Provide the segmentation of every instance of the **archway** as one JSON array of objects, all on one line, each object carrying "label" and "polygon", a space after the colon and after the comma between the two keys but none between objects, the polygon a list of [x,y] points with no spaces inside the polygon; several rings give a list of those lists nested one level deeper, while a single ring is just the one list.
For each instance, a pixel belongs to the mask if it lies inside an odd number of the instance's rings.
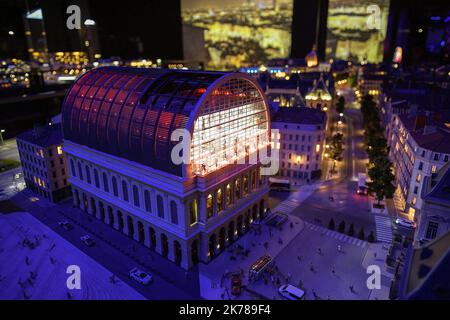
[{"label": "archway", "polygon": [[250,210],[247,210],[245,217],[245,231],[248,231],[250,227]]},{"label": "archway", "polygon": [[82,198],[83,203],[84,207],[85,208],[83,208],[85,212],[87,212],[88,206],[88,202],[86,194],[83,193]]},{"label": "archway", "polygon": [[100,219],[103,223],[105,220],[105,210],[103,202],[100,201],[99,204],[100,215]]},{"label": "archway", "polygon": [[133,237],[134,233],[134,229],[133,218],[132,220],[131,216],[127,216],[128,233],[128,236]]},{"label": "archway", "polygon": [[194,264],[198,263],[199,259],[198,258],[198,241],[196,238],[191,244],[191,255],[192,263]]},{"label": "archway", "polygon": [[216,240],[216,234],[214,233],[210,236],[209,240],[209,244],[208,249],[209,257],[213,257],[214,256],[216,252],[215,248]]},{"label": "archway", "polygon": [[235,235],[234,233],[235,225],[234,221],[231,221],[228,226],[228,242],[231,243],[234,241],[234,235]]},{"label": "archway", "polygon": [[258,218],[258,213],[257,206],[255,203],[252,208],[252,217],[253,221],[257,220]]},{"label": "archway", "polygon": [[220,230],[219,235],[219,249],[222,250],[225,248],[226,240],[226,232],[224,227],[223,226]]},{"label": "archway", "polygon": [[124,226],[123,215],[121,211],[118,211],[118,215],[117,213],[118,219],[118,230],[121,232],[123,232]]},{"label": "archway", "polygon": [[77,189],[75,189],[73,193],[74,201],[75,208],[76,206],[77,208],[80,206],[80,202],[79,193]]},{"label": "archway", "polygon": [[108,211],[109,223],[112,226],[114,226],[115,219],[114,218],[113,210],[112,210],[111,206],[108,206],[107,211]]},{"label": "archway", "polygon": [[90,202],[91,206],[92,214],[95,215],[97,211],[95,200],[93,197],[90,197]]},{"label": "archway", "polygon": [[265,214],[265,201],[263,198],[260,202],[259,209],[259,214],[260,218],[263,218]]},{"label": "archway", "polygon": [[144,243],[145,237],[144,226],[142,222],[140,221],[138,221],[138,240],[140,243]]},{"label": "archway", "polygon": [[181,246],[179,242],[175,240],[174,243],[174,252],[175,262],[178,266],[179,265],[181,264],[182,254]]},{"label": "archway", "polygon": [[241,214],[239,217],[238,215],[236,227],[237,232],[237,236],[240,237],[242,233],[243,222],[243,218]]},{"label": "archway", "polygon": [[151,227],[149,227],[150,246],[153,249],[155,249],[156,245],[156,234],[153,228]]},{"label": "archway", "polygon": [[161,234],[161,255],[165,257],[167,257],[168,253],[169,246],[168,241],[168,239],[166,235],[165,234]]}]

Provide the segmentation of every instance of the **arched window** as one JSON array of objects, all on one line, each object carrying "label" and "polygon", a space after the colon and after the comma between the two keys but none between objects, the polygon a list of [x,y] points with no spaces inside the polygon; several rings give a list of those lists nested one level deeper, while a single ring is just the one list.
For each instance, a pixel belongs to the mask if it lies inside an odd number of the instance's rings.
[{"label": "arched window", "polygon": [[100,189],[99,178],[97,169],[94,169],[94,179],[95,185],[98,189],[99,187]]},{"label": "arched window", "polygon": [[106,174],[105,171],[102,175],[103,179],[103,184],[105,192],[109,192],[109,188],[108,179]]},{"label": "arched window", "polygon": [[123,180],[122,183],[122,187],[123,199],[128,202],[129,200],[128,192],[128,188],[127,184],[125,180]]},{"label": "arched window", "polygon": [[73,159],[70,159],[70,163],[71,167],[72,175],[76,177],[76,172],[74,163]]},{"label": "arched window", "polygon": [[157,198],[157,203],[158,217],[163,218],[164,218],[164,204],[163,199],[161,195],[158,195]]},{"label": "arched window", "polygon": [[212,194],[208,194],[207,198],[206,199],[207,219],[208,218],[212,217],[213,213],[213,198]]},{"label": "arched window", "polygon": [[86,164],[85,169],[87,181],[90,185],[91,183],[91,179],[90,170],[88,166]]},{"label": "arched window", "polygon": [[133,195],[134,205],[138,207],[140,206],[139,191],[137,186],[135,185],[133,185]]},{"label": "arched window", "polygon": [[151,203],[150,192],[147,190],[145,190],[144,193],[144,199],[145,209],[147,212],[151,212]]},{"label": "arched window", "polygon": [[220,213],[223,209],[223,193],[221,188],[219,188],[216,192],[216,197],[217,213]]},{"label": "arched window", "polygon": [[243,180],[243,193],[245,197],[247,195],[249,190],[248,181],[248,176],[246,175],[244,175]]},{"label": "arched window", "polygon": [[256,170],[254,171],[252,171],[252,176],[251,174],[252,179],[251,180],[252,190],[255,190],[256,188],[256,181],[257,179],[256,174]]},{"label": "arched window", "polygon": [[190,204],[190,225],[197,223],[198,216],[197,207],[197,200],[195,199],[193,199]]},{"label": "arched window", "polygon": [[239,177],[235,182],[235,193],[236,199],[240,199],[241,197],[241,180]]},{"label": "arched window", "polygon": [[117,180],[115,176],[112,177],[112,182],[113,192],[114,196],[118,196],[118,187]]},{"label": "arched window", "polygon": [[177,206],[176,202],[172,200],[171,202],[170,200],[170,206],[171,222],[175,224],[178,224],[178,217]]},{"label": "arched window", "polygon": [[231,204],[232,200],[232,189],[230,184],[227,184],[226,187],[226,204],[228,208]]},{"label": "arched window", "polygon": [[83,174],[80,162],[78,162],[78,174],[80,179],[83,180]]}]

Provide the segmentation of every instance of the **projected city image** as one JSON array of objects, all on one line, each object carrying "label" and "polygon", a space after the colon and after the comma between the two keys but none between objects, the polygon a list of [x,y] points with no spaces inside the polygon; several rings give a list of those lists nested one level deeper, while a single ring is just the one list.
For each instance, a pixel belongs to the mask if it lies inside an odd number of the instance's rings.
[{"label": "projected city image", "polygon": [[293,5],[292,0],[182,0],[182,17],[185,30],[196,30],[199,37],[204,37],[201,41],[206,49],[205,56],[205,61],[207,69],[226,70],[231,70],[251,65],[259,65],[272,58],[279,58],[288,57],[290,53],[291,37],[292,9]]},{"label": "projected city image", "polygon": [[382,61],[383,53],[383,44],[386,34],[387,21],[389,9],[389,0],[365,0],[356,2],[352,0],[330,0],[329,6],[327,26],[328,30],[327,37],[327,57],[361,62],[365,61],[373,63],[377,63]]}]

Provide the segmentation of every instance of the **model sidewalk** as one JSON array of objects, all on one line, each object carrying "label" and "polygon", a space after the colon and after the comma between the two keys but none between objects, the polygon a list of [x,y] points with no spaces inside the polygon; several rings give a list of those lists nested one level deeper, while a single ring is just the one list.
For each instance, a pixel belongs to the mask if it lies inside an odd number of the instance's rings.
[{"label": "model sidewalk", "polygon": [[[289,216],[289,221],[284,223],[281,230],[276,228],[261,224],[260,232],[254,227],[246,234],[208,264],[199,264],[200,293],[203,298],[208,299],[220,299],[230,297],[227,286],[224,282],[230,280],[225,276],[232,272],[242,272],[242,285],[246,286],[248,282],[248,272],[252,264],[260,257],[267,254],[274,258],[294,239],[296,235],[304,229],[304,223],[298,218],[293,216]],[[242,251],[249,250],[248,255],[238,254],[240,247],[244,249]]]}]

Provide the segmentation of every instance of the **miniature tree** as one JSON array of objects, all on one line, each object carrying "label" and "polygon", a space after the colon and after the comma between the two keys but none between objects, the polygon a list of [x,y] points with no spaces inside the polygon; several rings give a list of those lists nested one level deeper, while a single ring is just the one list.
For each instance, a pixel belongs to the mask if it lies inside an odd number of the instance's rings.
[{"label": "miniature tree", "polygon": [[339,225],[338,230],[340,233],[344,233],[345,231],[345,223],[343,220]]},{"label": "miniature tree", "polygon": [[331,230],[335,230],[335,222],[333,218],[331,218],[329,222],[329,227],[327,227]]}]

